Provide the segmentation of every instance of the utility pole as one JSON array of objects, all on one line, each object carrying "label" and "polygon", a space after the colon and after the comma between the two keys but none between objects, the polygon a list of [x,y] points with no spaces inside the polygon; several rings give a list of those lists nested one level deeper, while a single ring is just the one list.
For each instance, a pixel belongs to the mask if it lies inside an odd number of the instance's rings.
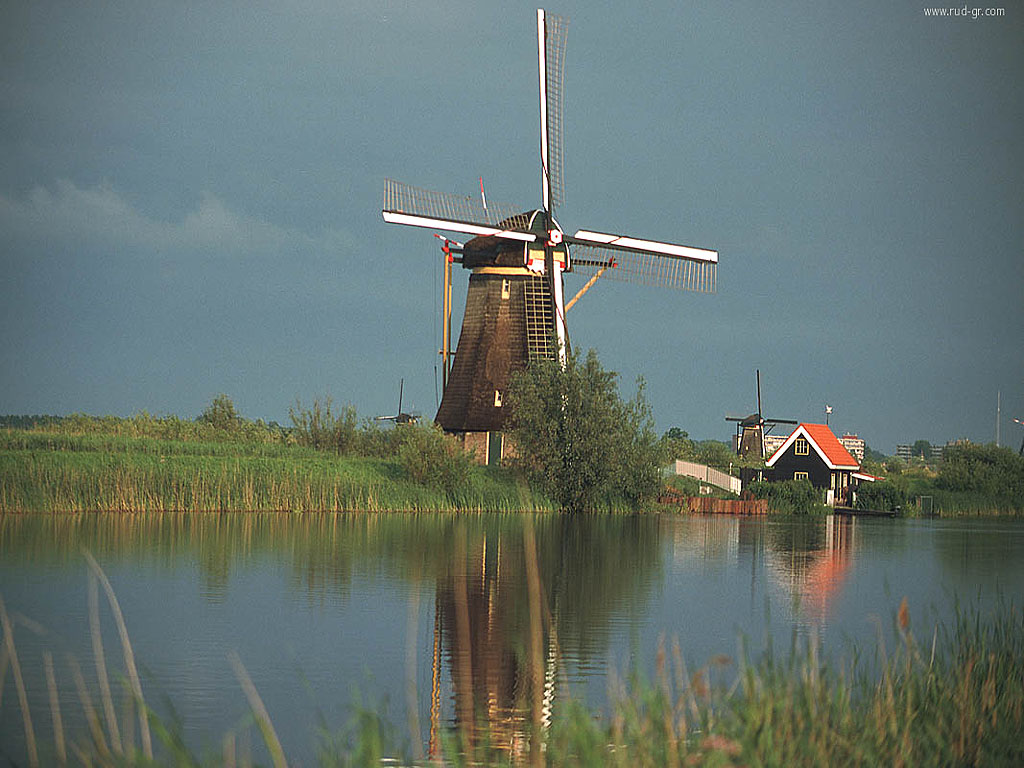
[{"label": "utility pole", "polygon": [[995,441],[997,449],[1000,445],[1000,423],[1001,401],[1001,390],[997,390],[997,401],[996,424]]}]

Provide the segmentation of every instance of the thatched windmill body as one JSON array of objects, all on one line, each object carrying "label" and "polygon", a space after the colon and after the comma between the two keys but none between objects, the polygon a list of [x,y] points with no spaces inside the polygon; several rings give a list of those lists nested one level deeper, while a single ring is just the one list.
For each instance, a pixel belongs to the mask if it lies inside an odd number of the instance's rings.
[{"label": "thatched windmill body", "polygon": [[[564,54],[567,30],[566,20],[537,10],[542,208],[530,211],[459,196],[423,190],[390,179],[386,181],[383,217],[386,222],[473,235],[464,246],[445,240],[443,320],[444,391],[436,420],[446,431],[460,434],[490,462],[502,454],[503,396],[512,372],[536,356],[564,358],[568,343],[565,316],[568,309],[601,276],[638,283],[709,292],[714,290],[718,255],[716,251],[589,230],[567,235],[555,219],[555,207],[564,203],[562,131]],[[461,333],[450,367],[451,265],[454,261],[471,270]],[[590,281],[567,303],[563,297],[563,275],[567,273],[590,275]]]}]

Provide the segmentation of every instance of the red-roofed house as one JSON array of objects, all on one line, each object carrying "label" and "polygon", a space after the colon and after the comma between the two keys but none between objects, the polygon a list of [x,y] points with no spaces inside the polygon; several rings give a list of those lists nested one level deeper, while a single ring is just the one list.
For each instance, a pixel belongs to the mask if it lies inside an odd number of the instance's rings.
[{"label": "red-roofed house", "polygon": [[827,505],[834,506],[838,503],[848,503],[851,489],[854,484],[854,472],[859,474],[860,464],[841,443],[826,425],[801,423],[765,463],[771,480],[808,479],[814,487],[825,490]]}]

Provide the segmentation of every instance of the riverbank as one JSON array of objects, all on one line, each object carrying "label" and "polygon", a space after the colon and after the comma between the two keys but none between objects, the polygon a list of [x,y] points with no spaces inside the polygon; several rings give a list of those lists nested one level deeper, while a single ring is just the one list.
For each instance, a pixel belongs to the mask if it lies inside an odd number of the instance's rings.
[{"label": "riverbank", "polygon": [[411,478],[398,458],[347,456],[281,442],[207,440],[178,440],[108,434],[77,434],[0,429],[0,510],[10,513],[108,511],[451,511],[455,510],[550,511],[553,506],[509,470],[470,466],[456,488],[443,488]]}]

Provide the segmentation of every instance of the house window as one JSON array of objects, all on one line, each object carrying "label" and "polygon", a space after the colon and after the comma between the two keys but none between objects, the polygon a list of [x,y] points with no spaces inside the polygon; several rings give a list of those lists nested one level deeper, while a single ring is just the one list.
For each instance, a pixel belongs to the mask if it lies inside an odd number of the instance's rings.
[{"label": "house window", "polygon": [[808,472],[800,471],[795,471],[793,478],[795,480],[809,480],[809,476]]},{"label": "house window", "polygon": [[798,438],[795,442],[795,455],[802,456],[809,455],[809,445],[807,440],[803,438]]},{"label": "house window", "polygon": [[502,399],[500,390],[495,390],[494,395],[494,407],[502,407]]},{"label": "house window", "polygon": [[510,279],[503,279],[502,284],[501,299],[506,300],[510,298]]}]

